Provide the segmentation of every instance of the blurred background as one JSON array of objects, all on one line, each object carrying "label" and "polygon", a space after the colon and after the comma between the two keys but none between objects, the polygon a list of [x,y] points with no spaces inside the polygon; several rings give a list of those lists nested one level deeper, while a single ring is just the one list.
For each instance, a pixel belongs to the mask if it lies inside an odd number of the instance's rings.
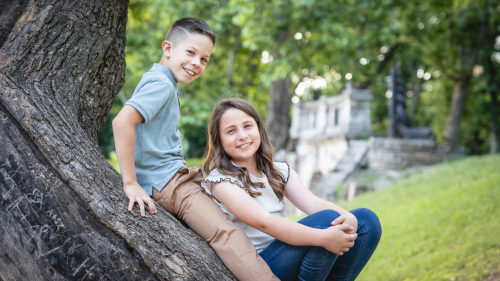
[{"label": "blurred background", "polygon": [[[451,113],[458,122],[459,130],[458,140],[447,140],[458,143],[453,149],[467,155],[486,154],[499,149],[491,140],[498,142],[500,111],[498,103],[500,54],[500,5],[498,1],[400,1],[394,0],[372,1],[178,1],[131,0],[129,6],[126,54],[126,81],[99,135],[100,148],[108,159],[114,147],[110,122],[133,92],[143,73],[161,58],[161,44],[174,20],[187,16],[197,17],[206,21],[218,36],[212,57],[203,76],[188,86],[180,85],[182,118],[180,128],[183,135],[186,159],[202,157],[206,142],[205,129],[208,117],[215,104],[222,98],[237,95],[251,102],[257,108],[264,121],[268,115],[269,96],[279,96],[284,90],[290,101],[296,102],[314,99],[314,90],[319,90],[317,95],[338,96],[349,80],[357,88],[369,89],[374,97],[370,105],[373,134],[386,134],[388,125],[387,98],[388,86],[384,78],[389,75],[390,67],[400,60],[409,114],[415,126],[432,128],[440,144],[446,141],[447,121]],[[461,104],[451,104],[454,90],[461,91]],[[280,148],[286,148],[286,140],[274,144]],[[286,107],[290,108],[290,102],[279,100]]]},{"label": "blurred background", "polygon": [[[446,0],[435,1],[365,0],[262,0],[248,1],[226,0],[214,1],[130,0],[126,36],[126,81],[98,135],[100,149],[111,164],[118,169],[115,152],[111,122],[132,94],[143,73],[162,58],[161,44],[174,20],[187,16],[200,18],[207,22],[218,37],[213,53],[204,74],[189,85],[178,85],[181,92],[181,131],[185,156],[189,166],[200,166],[207,141],[206,128],[208,117],[219,100],[230,96],[244,98],[256,108],[263,119],[273,143],[280,151],[277,156],[295,168],[308,188],[346,208],[368,207],[379,214],[385,232],[378,250],[359,279],[364,280],[500,280],[500,159],[498,155],[500,131],[500,1]],[[302,215],[287,203],[290,219],[299,219]]]}]

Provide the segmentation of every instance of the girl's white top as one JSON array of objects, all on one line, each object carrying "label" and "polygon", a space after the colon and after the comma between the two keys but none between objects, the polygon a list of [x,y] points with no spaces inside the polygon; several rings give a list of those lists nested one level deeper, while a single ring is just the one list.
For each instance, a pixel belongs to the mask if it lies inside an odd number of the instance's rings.
[{"label": "girl's white top", "polygon": [[[241,187],[246,190],[242,182],[233,177],[222,174],[216,169],[213,169],[206,179],[201,181],[201,185],[206,191],[235,224],[242,228],[247,235],[258,252],[262,251],[265,248],[274,240],[274,238],[242,222],[214,197],[211,191],[213,183],[219,183],[226,180]],[[261,192],[263,195],[253,198],[272,215],[274,216],[283,218],[285,216],[284,209],[284,204],[280,202],[269,183],[268,179],[264,173],[262,173],[263,177],[259,178],[249,174],[252,182],[256,183],[260,182],[264,184],[265,188],[261,188],[251,187],[253,191]],[[274,162],[275,167],[282,175],[286,183],[288,181],[289,173],[289,165],[285,162]]]}]

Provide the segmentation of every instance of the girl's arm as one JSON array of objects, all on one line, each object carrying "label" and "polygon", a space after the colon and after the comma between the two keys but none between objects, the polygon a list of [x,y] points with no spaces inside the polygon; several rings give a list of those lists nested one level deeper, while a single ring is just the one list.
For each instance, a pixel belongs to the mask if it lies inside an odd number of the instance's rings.
[{"label": "girl's arm", "polygon": [[244,223],[273,237],[288,244],[300,246],[304,245],[315,246],[321,246],[334,253],[340,255],[354,245],[354,239],[358,236],[355,234],[346,234],[345,231],[352,230],[352,227],[346,224],[334,226],[327,229],[316,229],[278,217],[273,216],[243,190],[238,186],[227,181],[212,185],[212,191],[213,195],[240,220]]},{"label": "girl's arm", "polygon": [[289,177],[285,187],[285,195],[295,206],[308,215],[310,215],[323,210],[330,209],[338,212],[343,218],[334,221],[339,222],[345,220],[345,222],[354,228],[347,233],[356,233],[357,225],[357,220],[354,215],[333,203],[319,198],[303,185],[297,173],[292,169],[290,169]]}]

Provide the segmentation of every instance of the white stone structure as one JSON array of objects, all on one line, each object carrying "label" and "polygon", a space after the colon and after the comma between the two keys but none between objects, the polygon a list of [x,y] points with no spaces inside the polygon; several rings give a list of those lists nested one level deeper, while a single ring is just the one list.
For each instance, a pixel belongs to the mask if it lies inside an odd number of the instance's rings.
[{"label": "white stone structure", "polygon": [[[350,149],[349,140],[357,138],[371,136],[370,103],[372,96],[367,89],[355,89],[348,83],[340,96],[321,96],[318,100],[294,104],[292,108],[292,122],[290,130],[290,137],[295,146],[294,152],[287,153],[286,160],[295,169],[306,186],[319,196],[325,197],[325,191],[315,189],[326,189],[321,180],[334,171],[342,158]],[[363,158],[365,153],[353,153]]]}]

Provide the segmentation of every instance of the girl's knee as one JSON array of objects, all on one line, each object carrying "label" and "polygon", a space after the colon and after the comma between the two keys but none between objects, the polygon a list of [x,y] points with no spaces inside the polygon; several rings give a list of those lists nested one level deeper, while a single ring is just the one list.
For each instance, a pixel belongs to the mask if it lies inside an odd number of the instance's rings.
[{"label": "girl's knee", "polygon": [[327,209],[318,212],[314,214],[313,215],[317,214],[322,216],[335,219],[339,217],[340,215],[337,211],[329,209]]},{"label": "girl's knee", "polygon": [[354,214],[357,219],[359,223],[361,223],[373,231],[378,232],[381,234],[381,225],[378,217],[374,212],[369,209],[365,208],[360,208],[349,211],[353,214]]},{"label": "girl's knee", "polygon": [[327,228],[331,226],[331,222],[340,216],[341,215],[337,212],[333,210],[323,210],[318,212],[317,212],[299,221],[299,223],[315,228],[323,229]]},{"label": "girl's knee", "polygon": [[378,217],[374,212],[369,209],[365,208],[360,208],[349,211],[349,212],[355,215],[358,220],[360,219],[369,220],[373,220],[378,221]]}]

